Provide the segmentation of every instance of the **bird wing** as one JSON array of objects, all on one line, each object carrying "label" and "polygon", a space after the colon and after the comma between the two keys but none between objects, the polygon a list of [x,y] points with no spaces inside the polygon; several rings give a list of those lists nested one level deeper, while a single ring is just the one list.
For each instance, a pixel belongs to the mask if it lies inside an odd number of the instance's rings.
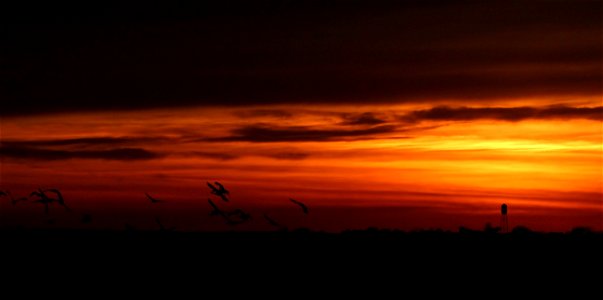
[{"label": "bird wing", "polygon": [[229,201],[228,197],[224,194],[221,194],[219,195],[221,199],[225,202],[229,202]]},{"label": "bird wing", "polygon": [[269,217],[265,214],[264,213],[264,217],[268,222],[268,223],[276,227],[280,227],[280,225],[275,221]]},{"label": "bird wing", "polygon": [[226,190],[222,184],[216,181],[217,182],[213,182],[219,187],[220,192],[225,192]]},{"label": "bird wing", "polygon": [[295,200],[291,198],[288,199],[295,204],[296,204],[301,207],[304,212],[305,213],[307,214],[309,210],[307,206],[303,203],[299,201]]},{"label": "bird wing", "polygon": [[208,203],[216,210],[219,211],[219,209],[211,199],[208,199]]},{"label": "bird wing", "polygon": [[208,187],[214,192],[218,192],[218,190],[215,186],[208,182],[207,183]]},{"label": "bird wing", "polygon": [[150,201],[155,203],[156,202],[162,202],[162,201],[155,198],[154,198],[147,193],[145,193],[146,196]]},{"label": "bird wing", "polygon": [[57,189],[47,189],[43,191],[46,192],[50,192],[55,193],[60,200],[63,199],[62,193]]}]

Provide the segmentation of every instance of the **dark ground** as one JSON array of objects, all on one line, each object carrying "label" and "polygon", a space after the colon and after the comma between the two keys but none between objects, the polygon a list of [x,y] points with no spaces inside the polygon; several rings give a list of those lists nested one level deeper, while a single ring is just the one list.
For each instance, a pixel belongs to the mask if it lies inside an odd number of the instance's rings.
[{"label": "dark ground", "polygon": [[326,290],[355,294],[356,288],[389,298],[394,293],[419,293],[424,296],[450,292],[443,287],[453,287],[457,295],[471,294],[481,297],[484,288],[493,294],[498,289],[525,289],[539,291],[544,288],[551,293],[557,287],[581,286],[581,291],[598,290],[603,268],[603,234],[580,229],[567,233],[538,233],[523,229],[507,234],[465,230],[458,232],[431,231],[407,232],[371,229],[338,233],[328,233],[299,230],[288,232],[210,232],[142,231],[42,230],[16,229],[0,231],[0,258],[2,272],[23,285],[45,277],[49,285],[82,282],[100,292],[104,286],[113,288],[140,289],[152,294],[155,289],[169,288],[184,293],[203,293],[219,288],[218,295],[226,296],[232,293],[268,293],[279,298],[293,294],[281,294],[280,288],[297,295],[299,289],[314,291]]},{"label": "dark ground", "polygon": [[603,257],[603,233],[593,232],[586,229],[577,229],[567,233],[545,233],[533,232],[525,228],[517,228],[507,235],[494,232],[468,230],[461,228],[460,232],[440,231],[417,231],[409,232],[373,229],[349,231],[338,233],[315,232],[302,229],[291,231],[257,232],[206,232],[110,230],[105,231],[97,230],[19,229],[1,230],[0,235],[8,247],[3,247],[2,251],[12,251],[16,253],[33,249],[48,253],[66,250],[71,253],[101,253],[105,256],[130,254],[139,251],[141,256],[162,253],[179,253],[180,255],[212,253],[231,253],[238,257],[253,255],[263,256],[267,254],[291,253],[306,257],[359,255],[358,259],[364,259],[363,254],[377,254],[381,257],[412,255],[416,257],[429,257],[453,260],[452,256],[500,261],[530,257],[540,259],[554,256],[556,260],[563,261],[588,257]]}]

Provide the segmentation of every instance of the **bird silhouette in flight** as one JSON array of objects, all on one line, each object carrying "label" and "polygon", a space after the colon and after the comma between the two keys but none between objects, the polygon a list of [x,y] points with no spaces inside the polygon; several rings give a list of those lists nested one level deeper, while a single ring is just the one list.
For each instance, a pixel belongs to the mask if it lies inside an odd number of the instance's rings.
[{"label": "bird silhouette in flight", "polygon": [[283,226],[277,222],[273,219],[271,218],[266,214],[263,215],[263,216],[266,221],[271,225],[275,227],[283,230],[287,230],[287,227]]},{"label": "bird silhouette in flight", "polygon": [[72,210],[65,204],[64,199],[62,193],[57,189],[47,189],[43,191],[45,192],[43,193],[50,192],[51,192],[57,195],[57,200],[56,198],[57,203],[65,208],[66,211],[70,212]]},{"label": "bird silhouette in flight", "polygon": [[225,218],[226,219],[228,219],[228,217],[226,213],[220,209],[219,208],[211,199],[208,199],[208,202],[213,209],[210,213],[209,215],[212,216],[221,216]]},{"label": "bird silhouette in flight", "polygon": [[151,196],[147,193],[145,193],[146,197],[149,199],[152,204],[160,203],[165,202],[164,200],[160,200],[155,198]]},{"label": "bird silhouette in flight", "polygon": [[36,203],[40,203],[44,205],[45,207],[45,213],[48,214],[49,212],[49,204],[57,200],[55,199],[49,198],[43,191],[40,187],[38,190],[39,191],[35,191],[30,194],[30,197],[34,197],[35,196],[39,198],[40,199],[33,201]]},{"label": "bird silhouette in flight", "polygon": [[303,203],[299,201],[295,200],[291,198],[289,198],[290,201],[295,204],[301,207],[301,208],[306,216],[309,212],[309,210],[307,206]]},{"label": "bird silhouette in flight", "polygon": [[1,192],[0,196],[6,196],[10,197],[10,200],[12,205],[16,205],[19,202],[23,201],[27,201],[28,199],[27,197],[23,197],[15,198],[10,191],[6,190],[8,191],[0,191]]},{"label": "bird silhouette in flight", "polygon": [[223,201],[228,202],[229,200],[227,196],[228,194],[229,196],[229,191],[226,189],[225,189],[223,185],[218,182],[215,182],[213,183],[219,187],[217,187],[208,182],[207,183],[207,184],[211,191],[211,194],[213,194],[220,197]]}]

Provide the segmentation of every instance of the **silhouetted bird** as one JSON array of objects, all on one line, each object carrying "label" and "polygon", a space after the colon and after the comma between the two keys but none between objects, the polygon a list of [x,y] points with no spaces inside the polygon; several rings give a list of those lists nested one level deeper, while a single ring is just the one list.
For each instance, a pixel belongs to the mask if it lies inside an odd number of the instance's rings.
[{"label": "silhouetted bird", "polygon": [[57,189],[47,189],[43,191],[46,192],[51,192],[56,194],[57,195],[57,199],[56,200],[59,204],[60,205],[64,207],[66,211],[71,211],[71,209],[65,204],[64,199],[61,192]]},{"label": "silhouetted bird", "polygon": [[161,200],[154,198],[147,193],[145,193],[146,197],[150,200],[150,202],[154,204],[164,202],[166,201],[162,200]]},{"label": "silhouetted bird", "polygon": [[225,189],[223,185],[218,182],[215,182],[215,184],[219,187],[217,188],[213,185],[211,183],[207,182],[208,187],[211,189],[211,194],[213,194],[220,197],[223,201],[228,202],[229,200],[227,196],[228,194],[229,196],[229,191]]},{"label": "silhouetted bird", "polygon": [[35,191],[30,194],[30,197],[36,196],[40,198],[33,203],[40,203],[44,205],[45,205],[45,213],[48,214],[49,212],[49,204],[57,200],[48,197],[42,190],[43,189],[38,189],[38,191]]},{"label": "silhouetted bird", "polygon": [[12,205],[16,205],[19,202],[23,201],[27,201],[29,199],[25,197],[15,198],[10,191],[9,192],[8,190],[4,192],[3,191],[1,196],[6,196],[10,197],[10,200]]},{"label": "silhouetted bird", "polygon": [[225,218],[228,218],[226,214],[221,210],[219,208],[211,199],[208,199],[208,202],[213,209],[210,213],[209,215],[212,216],[221,216]]},{"label": "silhouetted bird", "polygon": [[225,194],[229,194],[229,191],[225,189],[223,185],[220,183],[216,181],[217,182],[213,182],[219,187],[220,191],[221,192]]},{"label": "silhouetted bird", "polygon": [[289,198],[290,201],[295,204],[301,207],[304,213],[304,214],[308,214],[309,212],[309,210],[307,206],[303,203],[299,201],[295,200],[291,198]]},{"label": "silhouetted bird", "polygon": [[267,222],[271,225],[277,228],[285,230],[288,229],[284,226],[283,226],[271,218],[266,214],[263,215]]}]

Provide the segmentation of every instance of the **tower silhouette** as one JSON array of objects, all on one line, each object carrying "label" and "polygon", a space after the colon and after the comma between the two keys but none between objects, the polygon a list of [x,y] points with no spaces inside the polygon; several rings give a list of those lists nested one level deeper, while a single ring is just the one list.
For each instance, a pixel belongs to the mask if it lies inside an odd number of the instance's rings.
[{"label": "tower silhouette", "polygon": [[507,204],[503,203],[501,206],[501,223],[500,225],[502,234],[503,233],[508,233],[509,229],[508,220],[508,209]]}]

